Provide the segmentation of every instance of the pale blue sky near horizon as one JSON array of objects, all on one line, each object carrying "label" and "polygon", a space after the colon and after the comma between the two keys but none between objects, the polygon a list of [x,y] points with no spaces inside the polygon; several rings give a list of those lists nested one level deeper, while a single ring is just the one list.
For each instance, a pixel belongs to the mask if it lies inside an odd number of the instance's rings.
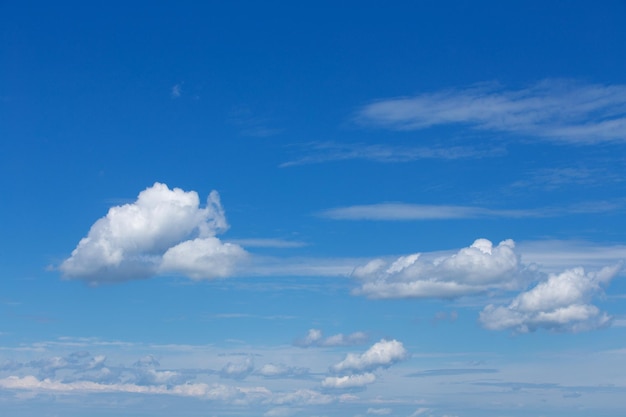
[{"label": "pale blue sky near horizon", "polygon": [[626,383],[626,221],[626,2],[477,2],[195,2],[161,3],[4,1],[0,8],[0,271],[0,408],[13,417],[68,416],[399,416],[403,417],[622,416]]}]

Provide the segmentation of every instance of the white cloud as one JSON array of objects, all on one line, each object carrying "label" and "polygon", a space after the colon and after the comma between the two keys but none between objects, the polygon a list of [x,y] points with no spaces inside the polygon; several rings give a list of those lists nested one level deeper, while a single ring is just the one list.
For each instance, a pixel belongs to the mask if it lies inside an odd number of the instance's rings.
[{"label": "white cloud", "polygon": [[402,203],[386,203],[338,207],[322,211],[318,214],[323,217],[335,220],[358,220],[391,221],[435,220],[448,219],[502,218],[531,218],[554,217],[571,214],[592,213],[600,213],[613,211],[622,207],[624,202],[592,201],[563,207],[549,207],[530,209],[516,209],[500,210],[469,206],[412,204]]},{"label": "white cloud", "polygon": [[367,413],[366,411],[367,414],[380,415],[388,415],[392,413],[394,411],[390,408],[368,408]]},{"label": "white cloud", "polygon": [[71,256],[61,264],[60,269],[66,278],[81,279],[93,283],[112,282],[149,277],[161,273],[185,274],[195,279],[229,276],[235,264],[243,259],[247,253],[236,244],[223,244],[215,235],[225,231],[228,227],[218,194],[214,190],[208,197],[206,207],[201,208],[198,194],[194,191],[186,192],[178,188],[170,189],[164,184],[156,183],[142,192],[134,203],[112,207],[107,214],[92,226],[87,236],[81,240]]},{"label": "white cloud", "polygon": [[546,281],[541,282],[531,289],[518,295],[508,306],[499,306],[489,305],[480,313],[480,320],[485,327],[492,330],[512,329],[518,332],[524,332],[533,331],[539,328],[544,328],[556,331],[569,331],[573,332],[589,330],[605,326],[609,324],[611,317],[590,303],[591,298],[602,291],[602,287],[608,284],[617,274],[622,266],[618,266],[606,267],[599,271],[585,273],[584,268],[575,268],[567,270],[559,274],[551,274]]},{"label": "white cloud", "polygon": [[618,263],[626,259],[626,245],[604,244],[599,244],[583,241],[544,240],[540,241],[534,241],[520,242],[518,246],[522,261],[525,263],[535,263],[543,270],[548,272],[557,273],[569,268],[573,265],[585,267],[587,269],[600,269],[605,266]]},{"label": "white cloud", "polygon": [[357,120],[364,124],[380,126],[400,130],[417,130],[439,125],[459,124],[482,130],[530,135],[575,143],[592,143],[604,141],[623,141],[626,137],[626,85],[610,85],[584,84],[559,80],[546,80],[525,89],[515,90],[504,90],[494,85],[480,85],[461,90],[454,89],[422,94],[412,97],[402,97],[377,101],[362,108],[357,115]]},{"label": "white cloud", "polygon": [[274,377],[283,377],[300,376],[308,374],[308,369],[304,368],[293,367],[287,366],[283,364],[276,364],[270,363],[262,366],[262,367],[255,371],[255,374],[270,378]]},{"label": "white cloud", "polygon": [[322,387],[326,388],[337,389],[359,388],[372,383],[375,382],[376,378],[374,374],[370,373],[366,373],[362,374],[357,374],[342,376],[337,377],[333,376],[326,377],[322,382]]},{"label": "white cloud", "polygon": [[430,411],[430,409],[428,408],[421,407],[416,410],[416,411],[412,413],[409,417],[416,417],[424,414]]},{"label": "white cloud", "polygon": [[231,243],[224,243],[214,237],[208,237],[206,238],[197,238],[193,240],[188,240],[168,249],[163,255],[161,264],[159,271],[163,273],[168,273],[181,274],[197,280],[202,279],[221,278],[229,276],[234,269],[235,265],[246,257],[246,251],[239,246]]},{"label": "white cloud", "polygon": [[419,254],[403,256],[392,262],[376,259],[363,266],[355,268],[352,275],[361,281],[361,287],[354,292],[372,298],[452,298],[498,288],[512,289],[517,287],[525,269],[514,250],[515,245],[512,240],[501,241],[496,247],[487,239],[477,239],[470,247],[464,248],[454,254],[433,259],[425,259]]},{"label": "white cloud", "polygon": [[349,353],[344,360],[331,367],[334,372],[355,371],[368,371],[383,367],[388,367],[399,361],[406,359],[409,355],[402,343],[396,340],[387,340],[383,339],[369,348],[366,352],[359,354]]},{"label": "white cloud", "polygon": [[306,337],[297,340],[293,343],[297,346],[305,347],[316,346],[326,347],[355,345],[365,343],[368,339],[367,333],[361,332],[357,332],[347,335],[341,333],[324,338],[321,330],[317,329],[310,329]]},{"label": "white cloud", "polygon": [[450,219],[475,218],[486,217],[524,217],[537,215],[533,211],[513,210],[494,210],[477,207],[463,206],[435,205],[428,205],[397,203],[381,203],[381,204],[346,206],[348,207],[339,207],[322,211],[320,216],[336,220],[392,220],[392,221]]},{"label": "white cloud", "polygon": [[326,394],[323,394],[317,391],[308,389],[300,389],[287,393],[282,393],[274,395],[271,400],[271,404],[282,405],[288,404],[297,405],[323,405],[331,403],[334,399],[334,397]]},{"label": "white cloud", "polygon": [[238,362],[229,362],[221,369],[220,374],[223,378],[242,379],[248,376],[254,370],[254,366],[252,358],[248,357],[242,361]]}]

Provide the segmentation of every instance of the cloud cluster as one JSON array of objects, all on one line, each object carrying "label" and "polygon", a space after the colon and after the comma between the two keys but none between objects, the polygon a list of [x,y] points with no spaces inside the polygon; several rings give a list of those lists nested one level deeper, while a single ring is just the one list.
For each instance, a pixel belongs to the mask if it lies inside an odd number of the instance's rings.
[{"label": "cloud cluster", "polygon": [[184,275],[194,279],[207,279],[225,277],[231,274],[235,265],[246,257],[246,253],[239,245],[221,242],[215,235],[225,231],[228,227],[217,191],[210,192],[205,208],[200,207],[199,195],[194,191],[186,192],[178,188],[170,189],[164,184],[157,183],[141,192],[134,203],[112,207],[105,216],[94,223],[86,237],[81,240],[68,259],[61,264],[60,269],[67,278],[84,280],[92,283],[111,282],[145,278],[158,274],[171,274]]},{"label": "cloud cluster", "polygon": [[377,101],[362,108],[357,115],[357,120],[363,124],[374,125],[401,130],[417,130],[439,125],[460,124],[483,130],[538,136],[575,143],[592,143],[604,141],[622,141],[626,139],[626,85],[589,85],[559,80],[546,80],[525,89],[515,90],[505,90],[493,85],[478,85],[462,90],[449,90]]},{"label": "cloud cluster", "polygon": [[541,282],[531,289],[520,294],[507,306],[487,305],[480,315],[480,320],[486,328],[494,330],[512,329],[523,333],[542,328],[558,331],[583,331],[606,326],[612,318],[590,303],[591,298],[596,294],[616,276],[620,269],[620,265],[606,267],[597,272],[585,272],[583,268],[575,268],[567,270],[559,274],[551,274],[546,281]]},{"label": "cloud cluster", "polygon": [[517,287],[525,272],[525,267],[520,263],[519,258],[514,249],[516,244],[511,240],[502,241],[496,247],[487,239],[478,239],[470,246],[462,249],[455,254],[425,260],[419,253],[400,257],[393,262],[377,259],[354,269],[352,276],[361,281],[361,287],[354,292],[373,298],[452,298],[486,291],[492,289],[511,289]]},{"label": "cloud cluster", "polygon": [[[309,389],[299,389],[283,391],[273,391],[263,386],[251,386],[240,381],[253,372],[253,363],[249,357],[240,362],[234,363],[229,362],[219,372],[207,369],[162,369],[158,360],[152,355],[144,356],[130,365],[112,363],[103,355],[92,355],[86,351],[79,351],[67,355],[45,357],[27,362],[7,361],[0,369],[6,376],[0,375],[0,390],[16,390],[37,393],[81,394],[90,393],[119,393],[180,396],[239,405],[254,404],[258,406],[289,405],[316,405],[327,404],[341,399],[336,396]],[[303,376],[308,370],[301,368],[294,368],[280,364],[262,366],[255,375],[274,378],[281,377]],[[209,382],[217,376],[238,380],[239,385],[233,385]]]},{"label": "cloud cluster", "polygon": [[294,343],[294,345],[302,347],[308,347],[315,346],[324,347],[345,346],[356,345],[364,343],[368,340],[367,334],[363,332],[357,332],[347,335],[341,333],[327,337],[323,337],[322,331],[318,329],[310,329],[305,338],[297,339]]},{"label": "cloud cluster", "polygon": [[402,343],[396,340],[387,340],[383,339],[371,346],[368,350],[361,354],[350,353],[341,361],[329,369],[337,375],[327,376],[322,382],[322,387],[329,389],[346,389],[361,388],[376,381],[376,375],[372,372],[381,368],[386,368],[398,362],[406,359],[409,355]]}]

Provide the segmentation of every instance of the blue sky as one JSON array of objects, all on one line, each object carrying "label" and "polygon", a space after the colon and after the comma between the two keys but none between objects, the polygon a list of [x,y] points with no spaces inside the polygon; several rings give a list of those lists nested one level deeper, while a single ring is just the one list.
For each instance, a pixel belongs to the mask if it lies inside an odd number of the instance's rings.
[{"label": "blue sky", "polygon": [[13,417],[68,416],[394,416],[407,417],[622,416],[626,383],[626,225],[624,221],[626,164],[626,6],[621,1],[591,2],[311,2],[106,3],[4,1],[0,7],[0,182],[3,192],[0,221],[0,407]]}]

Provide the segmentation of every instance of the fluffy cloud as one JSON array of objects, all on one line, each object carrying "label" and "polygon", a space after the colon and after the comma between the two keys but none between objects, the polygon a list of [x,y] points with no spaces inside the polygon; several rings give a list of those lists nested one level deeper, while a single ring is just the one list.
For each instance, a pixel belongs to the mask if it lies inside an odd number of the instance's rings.
[{"label": "fluffy cloud", "polygon": [[303,376],[308,374],[309,370],[305,368],[293,367],[287,366],[283,364],[266,364],[261,367],[255,371],[255,374],[270,378],[290,377],[294,377]]},{"label": "fluffy cloud", "polygon": [[60,269],[66,278],[81,279],[93,283],[122,281],[132,279],[146,278],[160,273],[181,274],[196,279],[204,279],[229,276],[235,264],[245,258],[246,252],[236,244],[222,242],[214,236],[225,231],[228,227],[218,194],[214,191],[208,196],[206,206],[201,209],[198,194],[194,191],[186,192],[178,188],[170,189],[164,184],[157,183],[141,192],[134,203],[113,207],[92,226],[87,236],[81,240],[68,259],[61,264]]},{"label": "fluffy cloud", "polygon": [[593,329],[605,326],[610,322],[610,317],[590,303],[591,298],[602,290],[620,270],[620,265],[610,267],[606,267],[597,272],[585,272],[583,268],[576,268],[567,270],[559,274],[551,274],[546,281],[541,282],[531,289],[518,295],[508,306],[499,306],[489,305],[480,313],[480,320],[485,327],[492,330],[512,329],[518,332],[524,332],[533,331],[539,328],[544,328],[556,331],[581,331]]},{"label": "fluffy cloud", "polygon": [[220,372],[220,376],[224,378],[243,379],[253,372],[254,366],[252,358],[248,357],[242,361],[238,362],[229,362],[222,368]]},{"label": "fluffy cloud", "polygon": [[525,269],[514,250],[515,245],[512,240],[502,241],[495,248],[490,240],[478,239],[469,247],[462,249],[455,254],[429,260],[422,258],[421,254],[403,256],[390,263],[381,259],[374,260],[363,266],[354,269],[352,276],[361,280],[361,287],[354,292],[373,298],[406,298],[410,297],[421,298],[452,298],[498,288],[516,288]]},{"label": "fluffy cloud", "polygon": [[376,378],[374,374],[370,373],[365,373],[361,374],[357,374],[342,376],[331,376],[327,377],[322,381],[322,385],[324,388],[339,389],[355,388],[359,388],[372,383],[375,382]]},{"label": "fluffy cloud", "polygon": [[355,371],[359,372],[366,371],[370,371],[382,367],[388,367],[399,361],[406,359],[408,357],[408,353],[401,342],[394,340],[390,341],[383,339],[369,348],[366,352],[359,354],[349,353],[344,360],[338,363],[330,368],[335,372]]},{"label": "fluffy cloud", "polygon": [[357,332],[347,335],[341,333],[324,338],[321,330],[315,329],[310,329],[306,337],[296,340],[294,344],[301,347],[320,346],[324,347],[343,346],[347,346],[361,344],[367,342],[368,336],[363,332]]},{"label": "fluffy cloud", "polygon": [[417,130],[439,125],[462,124],[486,131],[506,132],[532,135],[578,143],[588,143],[617,140],[622,141],[626,138],[626,85],[587,85],[557,80],[546,80],[528,88],[514,91],[503,90],[494,85],[480,85],[462,90],[449,90],[423,94],[413,97],[404,97],[381,100],[368,105],[359,111],[357,118],[361,123],[401,130]]}]

